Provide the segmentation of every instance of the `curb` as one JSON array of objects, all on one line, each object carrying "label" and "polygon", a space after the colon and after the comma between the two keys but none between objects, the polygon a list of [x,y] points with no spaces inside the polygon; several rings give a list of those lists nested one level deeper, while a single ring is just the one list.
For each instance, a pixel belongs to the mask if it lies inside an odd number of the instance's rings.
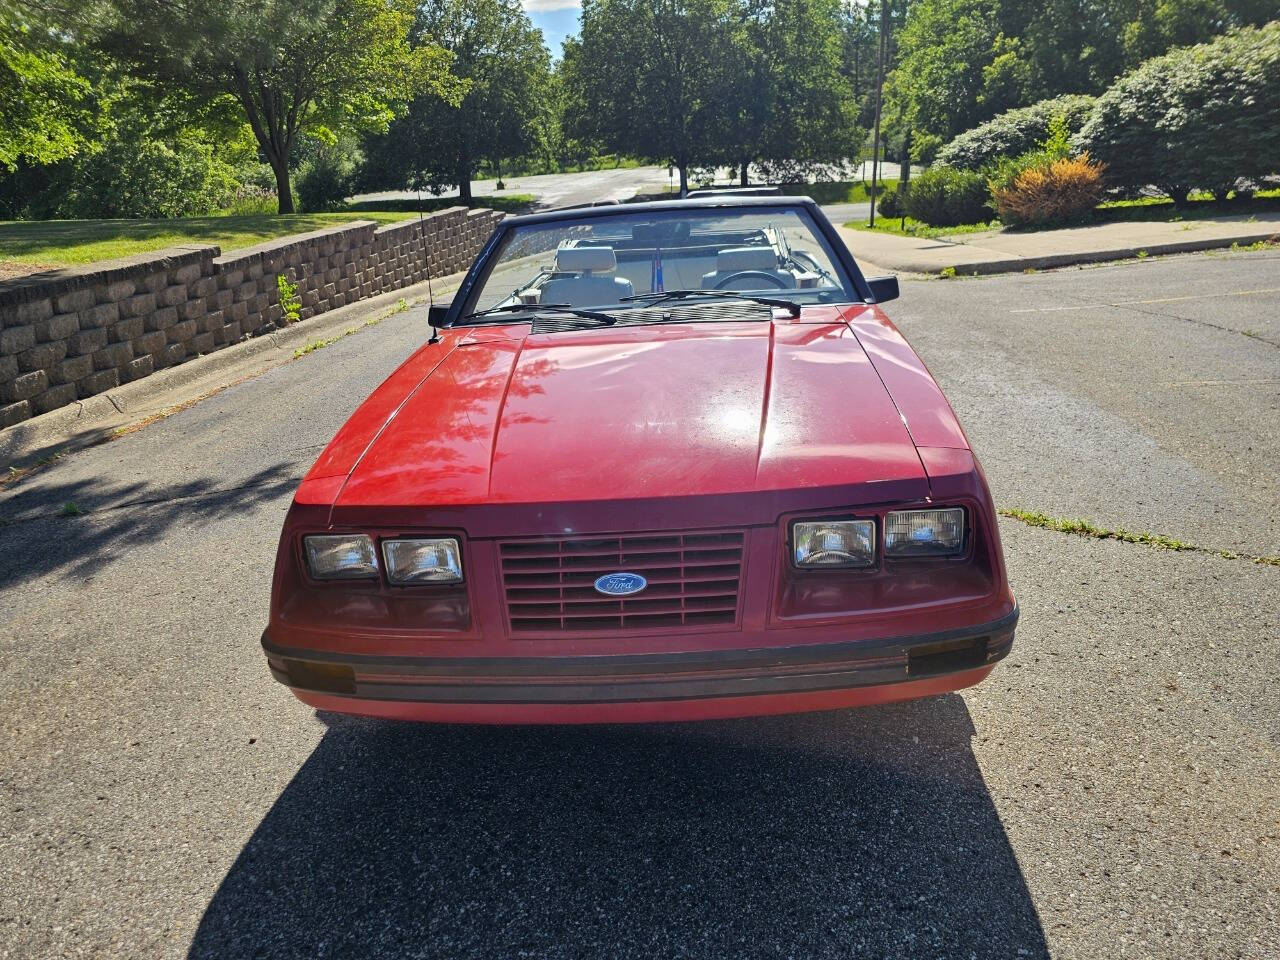
[{"label": "curb", "polygon": [[[429,283],[425,281],[332,310],[271,333],[246,340],[22,422],[0,431],[0,469],[24,469],[57,456],[102,442],[122,427],[129,427],[172,408],[187,405],[293,359],[295,349],[339,331],[365,315],[382,311],[404,299],[414,306],[427,300]],[[454,292],[464,276],[463,272],[429,281],[436,296]]]},{"label": "curb", "polygon": [[1272,229],[1266,232],[1225,238],[1179,241],[1101,250],[993,260],[951,264],[941,266],[935,262],[923,263],[903,258],[893,262],[882,254],[879,263],[884,267],[895,270],[937,276],[942,270],[952,268],[958,276],[986,275],[1019,272],[1031,269],[1049,269],[1087,264],[1134,259],[1140,255],[1151,256],[1198,252],[1215,249],[1231,248],[1236,245],[1247,246],[1260,242],[1280,242],[1280,232]]}]

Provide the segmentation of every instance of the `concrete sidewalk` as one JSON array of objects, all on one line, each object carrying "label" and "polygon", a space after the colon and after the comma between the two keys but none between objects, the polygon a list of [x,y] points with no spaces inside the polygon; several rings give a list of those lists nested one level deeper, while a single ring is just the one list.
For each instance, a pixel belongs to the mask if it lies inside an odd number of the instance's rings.
[{"label": "concrete sidewalk", "polygon": [[838,231],[865,272],[902,272],[936,274],[952,267],[960,275],[1002,273],[1131,258],[1143,253],[1154,255],[1213,249],[1280,239],[1280,212],[1263,213],[1177,222],[1121,222],[1042,231],[1012,232],[991,231],[940,238],[905,237],[837,226]]}]

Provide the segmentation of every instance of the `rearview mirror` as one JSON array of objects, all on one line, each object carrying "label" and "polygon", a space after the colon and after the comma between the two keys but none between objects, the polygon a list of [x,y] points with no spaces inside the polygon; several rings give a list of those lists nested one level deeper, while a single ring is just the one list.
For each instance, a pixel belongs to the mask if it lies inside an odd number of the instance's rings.
[{"label": "rearview mirror", "polygon": [[433,303],[429,308],[429,322],[432,327],[439,329],[443,327],[446,318],[451,307],[450,303],[438,304]]},{"label": "rearview mirror", "polygon": [[867,282],[871,292],[871,303],[882,303],[899,298],[899,283],[896,275],[877,277],[867,278]]}]

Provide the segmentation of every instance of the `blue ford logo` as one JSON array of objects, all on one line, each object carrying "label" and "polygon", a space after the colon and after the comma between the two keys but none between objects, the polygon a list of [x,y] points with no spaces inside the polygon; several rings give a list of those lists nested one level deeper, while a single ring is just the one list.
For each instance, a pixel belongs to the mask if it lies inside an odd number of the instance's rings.
[{"label": "blue ford logo", "polygon": [[625,596],[639,593],[647,587],[647,580],[639,574],[623,572],[616,572],[604,575],[595,580],[594,587],[599,593],[611,596]]}]

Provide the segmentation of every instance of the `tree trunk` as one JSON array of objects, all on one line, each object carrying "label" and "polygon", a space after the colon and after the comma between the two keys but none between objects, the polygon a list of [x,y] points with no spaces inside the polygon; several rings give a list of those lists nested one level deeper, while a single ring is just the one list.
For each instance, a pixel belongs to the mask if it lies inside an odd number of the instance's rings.
[{"label": "tree trunk", "polygon": [[270,160],[277,184],[278,214],[292,214],[296,212],[295,204],[291,187],[287,158],[279,158],[272,156]]},{"label": "tree trunk", "polygon": [[471,184],[471,176],[472,172],[469,165],[464,164],[460,169],[458,175],[458,188],[460,200],[468,206],[472,205],[473,199]]},{"label": "tree trunk", "polygon": [[749,185],[749,160],[743,160],[741,165],[740,186],[745,187]]},{"label": "tree trunk", "polygon": [[685,162],[678,162],[677,165],[679,171],[680,185],[680,190],[679,195],[682,199],[688,195],[688,183],[687,168]]},{"label": "tree trunk", "polygon": [[912,131],[909,127],[904,136],[900,163],[899,190],[901,193],[909,182],[911,162],[910,161],[910,151],[912,139]]}]

